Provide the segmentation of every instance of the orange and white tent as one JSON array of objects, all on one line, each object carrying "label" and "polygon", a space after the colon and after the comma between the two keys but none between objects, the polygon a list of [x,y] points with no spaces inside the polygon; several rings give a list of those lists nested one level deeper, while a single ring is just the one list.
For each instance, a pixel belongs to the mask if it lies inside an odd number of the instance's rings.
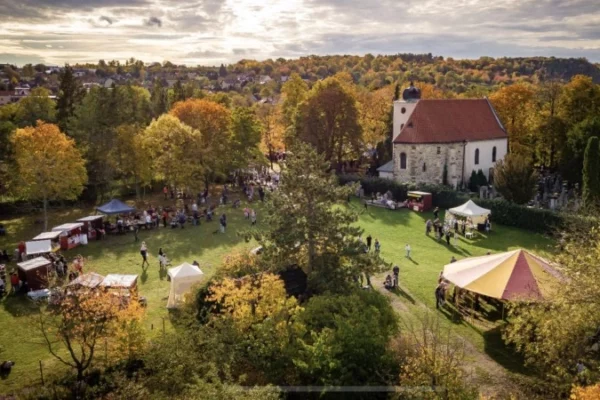
[{"label": "orange and white tent", "polygon": [[506,300],[541,300],[552,295],[561,279],[560,273],[546,261],[524,250],[520,249],[507,252],[479,257],[472,257],[449,264],[444,267],[443,274],[444,278],[459,287],[476,293],[494,298]]}]

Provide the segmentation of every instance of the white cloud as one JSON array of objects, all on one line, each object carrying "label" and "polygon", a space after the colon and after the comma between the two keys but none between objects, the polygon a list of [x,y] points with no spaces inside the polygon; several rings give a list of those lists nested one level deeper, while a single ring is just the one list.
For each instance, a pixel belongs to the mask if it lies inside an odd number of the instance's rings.
[{"label": "white cloud", "polygon": [[190,64],[217,64],[236,61],[240,58],[294,57],[311,54],[346,54],[415,52],[457,57],[546,55],[584,57],[600,61],[600,10],[596,0],[470,0],[404,0],[219,0],[55,0],[49,5],[47,0],[21,0],[0,5],[0,61],[38,58],[50,63],[136,58],[149,62],[167,60]]}]

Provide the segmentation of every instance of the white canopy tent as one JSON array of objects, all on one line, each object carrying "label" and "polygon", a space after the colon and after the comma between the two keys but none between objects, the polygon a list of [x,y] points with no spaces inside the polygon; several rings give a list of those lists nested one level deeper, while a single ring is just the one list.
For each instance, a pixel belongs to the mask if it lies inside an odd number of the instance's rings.
[{"label": "white canopy tent", "polygon": [[202,280],[203,273],[199,267],[186,263],[185,263],[177,267],[171,268],[168,271],[171,281],[171,287],[170,294],[168,299],[167,308],[176,308],[184,300],[184,296],[190,289],[194,285]]},{"label": "white canopy tent", "polygon": [[467,218],[474,224],[480,224],[484,223],[487,217],[491,212],[490,210],[480,207],[471,200],[470,200],[462,205],[454,208],[449,209],[446,218],[448,218],[449,214],[462,217]]}]

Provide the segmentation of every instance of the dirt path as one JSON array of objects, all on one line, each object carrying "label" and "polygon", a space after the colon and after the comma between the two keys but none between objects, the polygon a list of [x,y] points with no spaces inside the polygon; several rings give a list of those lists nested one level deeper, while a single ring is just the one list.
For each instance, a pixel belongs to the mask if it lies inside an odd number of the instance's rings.
[{"label": "dirt path", "polygon": [[[465,343],[467,363],[466,362],[465,370],[470,377],[470,381],[477,386],[482,394],[489,395],[503,391],[510,385],[510,379],[505,368],[496,362],[487,355],[479,350],[467,339],[455,332],[454,333],[457,337]],[[392,307],[400,314],[411,312],[406,304],[402,301],[401,296],[386,290],[383,285],[384,279],[384,275],[379,275],[371,278],[371,282],[374,288],[385,296],[390,299]],[[406,288],[400,286],[401,291],[414,299],[414,306],[423,309],[424,312],[434,312],[424,304],[413,297]]]}]

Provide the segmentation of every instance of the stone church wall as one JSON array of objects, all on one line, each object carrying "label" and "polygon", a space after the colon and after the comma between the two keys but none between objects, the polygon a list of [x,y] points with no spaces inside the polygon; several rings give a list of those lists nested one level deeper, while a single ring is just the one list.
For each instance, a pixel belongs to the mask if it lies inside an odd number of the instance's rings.
[{"label": "stone church wall", "polygon": [[[428,184],[441,184],[443,181],[443,173],[444,165],[447,165],[448,171],[448,184],[455,186],[459,183],[462,177],[464,147],[462,143],[442,144],[394,144],[393,152],[394,160],[394,179],[399,182],[427,183]],[[406,168],[401,168],[401,154],[406,153]]]}]

